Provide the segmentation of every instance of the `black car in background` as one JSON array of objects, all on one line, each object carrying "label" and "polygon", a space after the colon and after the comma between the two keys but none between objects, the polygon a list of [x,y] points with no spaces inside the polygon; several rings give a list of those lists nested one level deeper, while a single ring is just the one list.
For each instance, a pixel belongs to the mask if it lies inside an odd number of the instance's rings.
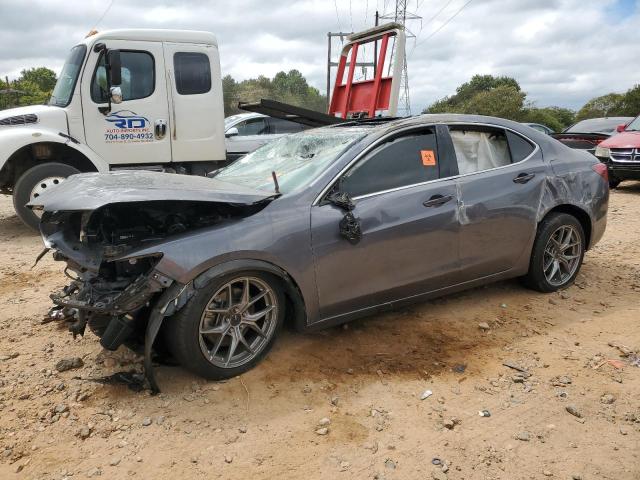
[{"label": "black car in background", "polygon": [[571,148],[588,150],[590,153],[594,154],[597,145],[611,136],[617,133],[617,127],[622,124],[629,124],[633,119],[633,117],[606,117],[602,118],[595,118],[580,121],[563,130],[563,132],[550,135]]}]

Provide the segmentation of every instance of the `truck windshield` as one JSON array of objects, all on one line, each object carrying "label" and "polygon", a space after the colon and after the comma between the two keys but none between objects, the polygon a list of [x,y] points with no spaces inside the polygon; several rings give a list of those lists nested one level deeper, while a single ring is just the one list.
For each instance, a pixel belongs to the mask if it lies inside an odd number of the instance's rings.
[{"label": "truck windshield", "polygon": [[73,93],[87,49],[86,45],[78,45],[72,48],[65,62],[57,82],[53,90],[52,95],[49,101],[49,105],[65,107],[70,103]]},{"label": "truck windshield", "polygon": [[365,128],[349,128],[347,129],[317,129],[286,136],[276,140],[252,152],[219,171],[215,178],[232,183],[239,184],[263,190],[274,191],[274,185],[272,174],[275,170],[281,193],[287,193],[297,190],[309,184],[319,175],[352,144],[363,137],[370,131]]}]

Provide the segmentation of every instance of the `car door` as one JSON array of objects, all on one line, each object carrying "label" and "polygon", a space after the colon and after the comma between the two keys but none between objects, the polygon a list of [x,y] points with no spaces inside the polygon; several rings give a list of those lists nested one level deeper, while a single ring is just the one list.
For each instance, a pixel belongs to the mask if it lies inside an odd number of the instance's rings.
[{"label": "car door", "polygon": [[273,138],[269,133],[269,126],[267,117],[261,116],[260,117],[250,118],[242,121],[232,126],[238,130],[238,134],[233,136],[227,137],[226,141],[227,157],[232,160],[253,151],[266,143]]},{"label": "car door", "polygon": [[162,43],[156,42],[108,40],[105,45],[110,49],[120,49],[122,82],[121,86],[123,101],[119,104],[112,104],[110,112],[101,113],[99,107],[107,107],[106,75],[104,53],[93,51],[83,74],[82,89],[82,100],[86,139],[88,146],[111,164],[167,163],[171,161],[171,151],[170,138],[166,130],[158,127],[168,123],[168,104]]},{"label": "car door", "polygon": [[217,82],[220,77],[220,68],[217,48],[211,45],[176,43],[164,42],[164,49],[169,85],[171,112],[170,131],[173,162],[186,162],[208,160],[223,160],[225,155],[223,139],[224,126],[223,97]]},{"label": "car door", "polygon": [[340,232],[340,223],[345,217],[345,210],[326,200],[327,196],[311,209],[312,244],[321,317],[326,319],[445,287],[456,282],[458,267],[458,232],[456,183],[454,179],[439,179],[442,168],[434,128],[421,131],[399,134],[381,142],[353,164],[333,187],[351,195],[355,207],[352,212],[361,230],[361,239],[356,243],[351,242]]},{"label": "car door", "polygon": [[540,149],[530,140],[510,130],[495,126],[472,125],[449,125],[449,131],[454,147],[459,170],[460,218],[460,243],[461,281],[468,281],[510,270],[528,260],[537,225],[537,215],[545,182],[546,168]]}]

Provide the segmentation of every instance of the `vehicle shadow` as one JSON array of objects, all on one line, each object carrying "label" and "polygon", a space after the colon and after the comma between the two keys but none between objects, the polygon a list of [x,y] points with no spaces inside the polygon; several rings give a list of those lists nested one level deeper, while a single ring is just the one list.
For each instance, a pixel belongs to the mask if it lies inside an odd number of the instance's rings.
[{"label": "vehicle shadow", "polygon": [[636,181],[625,181],[618,186],[614,191],[621,194],[640,194],[640,182]]}]

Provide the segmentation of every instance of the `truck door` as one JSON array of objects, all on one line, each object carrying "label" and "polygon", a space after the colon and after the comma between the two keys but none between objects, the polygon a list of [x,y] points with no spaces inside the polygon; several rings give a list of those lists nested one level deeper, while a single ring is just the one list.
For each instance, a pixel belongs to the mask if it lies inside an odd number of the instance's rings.
[{"label": "truck door", "polygon": [[218,50],[215,45],[206,45],[164,42],[164,50],[169,83],[170,129],[173,162],[188,162],[208,160],[225,161],[224,111]]},{"label": "truck door", "polygon": [[112,104],[110,112],[101,113],[99,107],[107,107],[108,99],[104,53],[92,51],[82,78],[82,100],[86,142],[88,146],[101,156],[112,166],[148,163],[152,165],[171,162],[171,150],[169,130],[167,125],[169,116],[164,59],[162,46],[160,42],[105,40],[107,49],[120,49],[122,82],[121,86],[123,101],[119,104]]}]

